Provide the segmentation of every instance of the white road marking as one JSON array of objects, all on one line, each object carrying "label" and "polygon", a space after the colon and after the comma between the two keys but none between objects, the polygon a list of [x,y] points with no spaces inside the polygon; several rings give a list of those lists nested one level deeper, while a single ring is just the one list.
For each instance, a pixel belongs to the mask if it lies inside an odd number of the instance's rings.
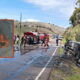
[{"label": "white road marking", "polygon": [[35,79],[36,80],[38,80],[42,74],[45,70],[47,66],[48,66],[56,52],[57,48],[57,46],[51,57],[48,61],[47,63],[41,71],[37,76]]}]

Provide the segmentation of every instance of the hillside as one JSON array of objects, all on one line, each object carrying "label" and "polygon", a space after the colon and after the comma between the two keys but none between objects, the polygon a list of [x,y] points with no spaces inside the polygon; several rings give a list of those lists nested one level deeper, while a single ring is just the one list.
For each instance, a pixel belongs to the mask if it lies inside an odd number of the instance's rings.
[{"label": "hillside", "polygon": [[[46,23],[38,22],[22,22],[21,27],[21,33],[29,31],[35,31],[36,30],[40,32],[45,32],[51,34],[55,34],[53,33],[59,34],[63,34],[63,33],[65,29],[61,27],[59,27],[55,25]],[[20,24],[17,20],[15,23],[15,30],[14,28],[15,32],[13,33],[18,34],[20,31]]]},{"label": "hillside", "polygon": [[69,39],[77,41],[80,41],[80,24],[77,25],[73,27],[74,26],[72,26],[66,29],[66,32],[65,30],[64,35],[65,39]]}]

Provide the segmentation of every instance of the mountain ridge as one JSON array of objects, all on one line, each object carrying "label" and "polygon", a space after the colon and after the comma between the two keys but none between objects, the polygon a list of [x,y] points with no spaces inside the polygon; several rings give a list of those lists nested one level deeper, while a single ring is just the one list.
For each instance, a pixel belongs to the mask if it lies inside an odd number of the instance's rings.
[{"label": "mountain ridge", "polygon": [[[39,22],[21,22],[21,26],[25,28],[26,30],[27,32],[27,30],[30,31],[35,31],[37,29],[39,31],[49,33],[62,34],[64,33],[65,29],[65,28],[60,27],[56,25],[47,23]],[[19,28],[20,26],[20,22],[16,21],[15,22],[15,26]],[[23,31],[25,31],[24,29]],[[31,30],[31,28],[32,28],[32,29]]]}]

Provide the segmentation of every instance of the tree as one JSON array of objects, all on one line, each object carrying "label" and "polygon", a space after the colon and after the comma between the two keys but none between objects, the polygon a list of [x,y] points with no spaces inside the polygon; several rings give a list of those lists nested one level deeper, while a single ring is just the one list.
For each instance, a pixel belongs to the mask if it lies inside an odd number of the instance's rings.
[{"label": "tree", "polygon": [[79,9],[80,7],[80,0],[77,0],[76,4],[79,5]]},{"label": "tree", "polygon": [[80,8],[76,8],[73,13],[71,17],[70,16],[70,21],[73,26],[75,26],[77,23],[78,25],[78,23],[80,19],[77,19],[77,15],[80,13]]}]

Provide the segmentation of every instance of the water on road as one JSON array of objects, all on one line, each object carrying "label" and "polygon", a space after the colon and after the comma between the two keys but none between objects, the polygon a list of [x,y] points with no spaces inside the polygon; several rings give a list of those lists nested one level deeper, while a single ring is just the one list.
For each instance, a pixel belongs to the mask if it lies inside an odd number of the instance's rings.
[{"label": "water on road", "polygon": [[[50,63],[50,60],[52,56],[52,55],[54,52],[55,50],[55,54],[56,53],[55,49],[57,48],[52,45],[50,45],[49,49],[39,48],[35,50],[29,52],[23,55],[20,55],[20,52],[18,51],[15,52],[15,54],[14,58],[1,58],[0,61],[0,76],[1,80],[46,80],[49,74],[51,67],[51,66],[45,66],[49,61]],[[51,63],[47,64],[49,65]]]}]

